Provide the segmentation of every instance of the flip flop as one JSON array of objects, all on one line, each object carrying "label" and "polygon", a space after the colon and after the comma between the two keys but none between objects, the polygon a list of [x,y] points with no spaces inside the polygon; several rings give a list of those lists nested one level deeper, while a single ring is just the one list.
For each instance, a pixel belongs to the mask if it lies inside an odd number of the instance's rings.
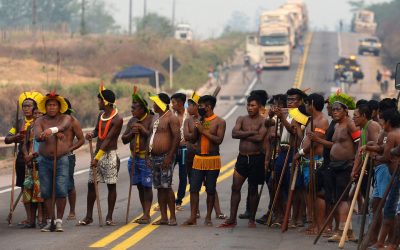
[{"label": "flip flop", "polygon": [[228,216],[224,214],[220,214],[216,216],[216,220],[217,219],[223,220],[228,218]]},{"label": "flip flop", "polygon": [[116,223],[111,220],[106,220],[106,226],[116,226]]},{"label": "flip flop", "polygon": [[136,219],[133,223],[142,224],[149,224],[150,223],[150,219],[138,218],[140,219]]},{"label": "flip flop", "polygon": [[80,219],[76,225],[77,226],[86,226],[92,223],[93,223],[93,219],[89,219],[85,218],[86,219],[81,220]]},{"label": "flip flop", "polygon": [[74,215],[68,215],[67,220],[76,220],[76,216]]},{"label": "flip flop", "polygon": [[277,222],[274,223],[270,225],[272,226],[270,227],[275,228],[280,228],[281,227],[281,223]]},{"label": "flip flop", "polygon": [[237,223],[231,223],[225,222],[216,227],[219,228],[232,228],[236,227]]},{"label": "flip flop", "polygon": [[193,221],[188,220],[186,221],[181,225],[184,226],[193,226],[197,225],[197,222],[193,222]]},{"label": "flip flop", "polygon": [[211,220],[205,220],[204,223],[205,226],[209,226],[209,227],[213,226],[213,224]]},{"label": "flip flop", "polygon": [[168,224],[168,226],[177,226],[178,225],[176,221],[169,221]]},{"label": "flip flop", "polygon": [[152,225],[167,225],[170,223],[167,221],[162,221],[160,218],[160,220],[153,222]]}]

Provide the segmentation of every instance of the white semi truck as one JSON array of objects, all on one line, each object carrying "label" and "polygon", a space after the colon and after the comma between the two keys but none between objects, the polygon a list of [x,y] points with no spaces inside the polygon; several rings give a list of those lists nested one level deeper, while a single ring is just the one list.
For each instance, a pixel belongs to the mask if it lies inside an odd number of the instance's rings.
[{"label": "white semi truck", "polygon": [[357,11],[354,15],[352,27],[353,32],[360,33],[365,33],[369,34],[374,35],[376,31],[377,25],[374,19],[374,12],[366,10],[359,10],[361,11]]},{"label": "white semi truck", "polygon": [[283,26],[288,30],[289,34],[289,40],[292,48],[296,47],[296,36],[295,25],[291,15],[285,10],[281,9],[276,10],[268,11],[263,12],[260,18],[260,30],[262,26],[272,25],[273,24],[274,25],[278,23],[282,26]]},{"label": "white semi truck", "polygon": [[246,51],[246,55],[251,59],[251,63],[258,64],[263,68],[284,68],[289,69],[291,65],[291,50],[292,48],[290,40],[290,36],[289,31],[285,25],[281,25],[278,22],[274,24],[270,23],[266,24],[260,26],[258,35],[247,37]]}]

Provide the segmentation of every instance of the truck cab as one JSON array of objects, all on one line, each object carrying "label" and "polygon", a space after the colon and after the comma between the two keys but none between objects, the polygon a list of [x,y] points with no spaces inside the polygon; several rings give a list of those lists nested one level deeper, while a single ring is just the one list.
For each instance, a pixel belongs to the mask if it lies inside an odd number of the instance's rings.
[{"label": "truck cab", "polygon": [[285,26],[286,29],[288,29],[289,35],[289,41],[293,49],[296,45],[296,37],[295,26],[294,22],[292,18],[288,13],[287,11],[281,9],[281,10],[266,11],[262,13],[261,17],[260,18],[260,27],[264,25],[274,25],[279,22],[280,26]]},{"label": "truck cab", "polygon": [[360,10],[354,14],[353,22],[352,26],[353,32],[360,33],[365,33],[373,35],[376,31],[377,25],[374,19],[374,12],[366,10]]},{"label": "truck cab", "polygon": [[188,42],[192,41],[193,37],[193,34],[190,25],[186,24],[179,24],[176,26],[175,33],[175,39],[183,41],[188,41]]},{"label": "truck cab", "polygon": [[289,69],[291,65],[291,46],[288,29],[284,26],[275,25],[264,25],[260,27],[259,32],[257,36],[250,36],[247,38],[246,51],[252,62],[253,63],[258,63],[263,68],[284,68]]}]

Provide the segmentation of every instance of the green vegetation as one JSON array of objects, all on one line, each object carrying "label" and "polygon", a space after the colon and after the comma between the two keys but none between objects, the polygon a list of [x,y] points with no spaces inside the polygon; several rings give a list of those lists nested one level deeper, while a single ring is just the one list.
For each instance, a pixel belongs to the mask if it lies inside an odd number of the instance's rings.
[{"label": "green vegetation", "polygon": [[370,6],[367,8],[375,13],[376,20],[378,24],[377,35],[382,40],[383,46],[383,63],[390,69],[394,69],[395,65],[400,61],[400,35],[397,31],[400,24],[399,12],[400,8],[400,0],[392,0],[394,1],[384,3],[376,4]]}]

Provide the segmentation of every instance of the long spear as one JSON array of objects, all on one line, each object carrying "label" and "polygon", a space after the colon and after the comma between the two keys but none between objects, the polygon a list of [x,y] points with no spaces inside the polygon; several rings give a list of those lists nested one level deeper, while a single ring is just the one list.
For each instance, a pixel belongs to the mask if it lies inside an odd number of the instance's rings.
[{"label": "long spear", "polygon": [[133,149],[134,149],[132,153],[132,164],[131,168],[129,186],[128,199],[126,215],[126,224],[128,224],[129,214],[132,189],[134,172],[135,170],[136,150],[136,144],[139,134],[135,134],[134,138]]},{"label": "long spear", "polygon": [[[93,177],[93,182],[95,190],[96,197],[96,201],[98,213],[99,219],[99,226],[102,227],[103,223],[101,206],[100,201],[98,185],[97,180],[97,167],[92,167]],[[94,154],[93,150],[92,139],[90,139],[89,142],[89,149],[91,158],[91,162],[94,158]]]}]

